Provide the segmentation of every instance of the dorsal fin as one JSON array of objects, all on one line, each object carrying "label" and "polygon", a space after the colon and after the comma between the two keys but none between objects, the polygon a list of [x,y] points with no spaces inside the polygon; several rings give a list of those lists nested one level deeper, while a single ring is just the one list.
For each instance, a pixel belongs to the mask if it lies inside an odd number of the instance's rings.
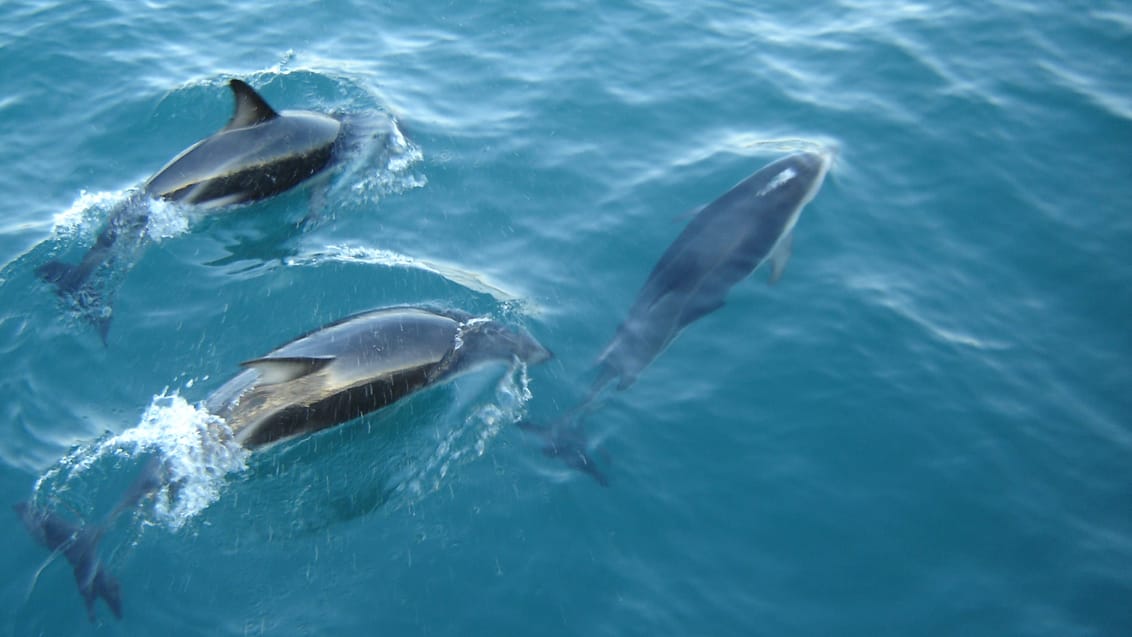
[{"label": "dorsal fin", "polygon": [[323,357],[270,357],[250,360],[243,362],[240,366],[253,368],[260,373],[259,384],[266,385],[288,382],[316,372],[324,367],[334,360],[333,355]]},{"label": "dorsal fin", "polygon": [[274,119],[279,116],[256,91],[244,82],[238,79],[231,79],[229,85],[235,97],[235,110],[233,115],[224,130],[247,127]]}]

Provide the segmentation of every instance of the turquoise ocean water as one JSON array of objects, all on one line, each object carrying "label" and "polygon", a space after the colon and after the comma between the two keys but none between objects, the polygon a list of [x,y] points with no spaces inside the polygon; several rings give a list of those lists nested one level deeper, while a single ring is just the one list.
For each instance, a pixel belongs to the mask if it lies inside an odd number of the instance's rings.
[{"label": "turquoise ocean water", "polygon": [[[0,3],[0,424],[0,501],[33,499],[90,517],[108,508],[155,448],[181,463],[185,498],[120,518],[104,537],[101,554],[121,585],[125,618],[88,621],[69,567],[27,536],[15,514],[0,517],[0,631],[6,635],[987,635],[1132,635],[1132,70],[1132,8],[1121,2],[685,2],[403,3],[7,2]],[[302,333],[359,310],[405,302],[450,305],[526,327],[557,356],[542,367],[484,369],[351,424],[249,456],[203,457],[195,405],[249,360]],[[775,287],[761,271],[734,288],[725,307],[691,326],[627,391],[611,393],[587,421],[612,484],[606,488],[545,458],[514,420],[550,421],[584,393],[591,367],[650,270],[695,210],[804,139],[837,148],[836,164],[796,228],[792,263]],[[324,222],[304,234],[293,230],[308,208],[308,190],[205,218],[175,207],[156,207],[148,246],[126,260],[107,344],[33,274],[46,260],[81,256],[111,209],[183,147],[223,126],[231,112],[228,78],[244,78],[277,107],[369,114],[389,124],[331,177]]]}]

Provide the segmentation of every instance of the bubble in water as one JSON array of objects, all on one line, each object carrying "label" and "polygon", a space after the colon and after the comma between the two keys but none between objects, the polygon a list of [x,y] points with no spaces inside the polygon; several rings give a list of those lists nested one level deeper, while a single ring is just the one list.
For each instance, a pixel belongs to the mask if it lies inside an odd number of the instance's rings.
[{"label": "bubble in water", "polygon": [[147,199],[145,203],[149,214],[146,231],[149,239],[155,242],[174,237],[187,233],[190,225],[190,219],[189,215],[184,207],[175,203],[157,199]]},{"label": "bubble in water", "polygon": [[67,209],[55,214],[53,221],[53,231],[55,235],[62,237],[74,236],[88,230],[105,218],[110,211],[126,203],[134,194],[132,190],[127,190],[90,192],[85,190],[81,191],[78,197]]}]

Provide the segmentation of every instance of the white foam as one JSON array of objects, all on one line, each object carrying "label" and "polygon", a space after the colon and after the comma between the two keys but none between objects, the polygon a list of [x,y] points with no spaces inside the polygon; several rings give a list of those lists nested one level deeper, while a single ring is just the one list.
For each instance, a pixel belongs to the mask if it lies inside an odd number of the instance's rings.
[{"label": "white foam", "polygon": [[190,217],[186,208],[178,204],[161,200],[147,198],[144,203],[148,208],[149,215],[146,229],[149,239],[155,242],[185,234],[190,229]]},{"label": "white foam", "polygon": [[92,468],[112,456],[132,458],[156,453],[162,461],[164,482],[155,495],[153,510],[157,521],[175,531],[219,498],[228,474],[244,470],[250,452],[237,443],[226,423],[200,406],[192,406],[179,395],[162,393],[154,398],[137,425],[120,433],[75,449],[40,478],[34,490],[38,493],[44,488],[98,488],[88,483],[99,476]]},{"label": "white foam", "polygon": [[120,442],[136,445],[137,450],[155,451],[161,454],[167,474],[168,483],[160,492],[154,506],[159,519],[172,528],[177,528],[202,511],[219,498],[227,474],[244,470],[250,452],[236,442],[231,431],[223,419],[210,413],[202,406],[191,406],[178,394],[168,395],[164,393],[155,397],[138,425],[118,435]]},{"label": "white foam", "polygon": [[94,223],[100,223],[107,211],[124,204],[134,194],[130,188],[122,190],[90,192],[83,190],[71,205],[66,209],[55,214],[53,220],[53,232],[58,235],[70,235],[78,232]]}]

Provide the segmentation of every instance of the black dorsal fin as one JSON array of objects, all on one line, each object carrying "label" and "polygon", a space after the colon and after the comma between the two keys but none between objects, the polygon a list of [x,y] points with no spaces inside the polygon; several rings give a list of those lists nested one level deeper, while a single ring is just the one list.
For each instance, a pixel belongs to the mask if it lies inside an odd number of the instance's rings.
[{"label": "black dorsal fin", "polygon": [[268,121],[279,116],[257,92],[246,83],[238,79],[231,79],[229,85],[235,97],[235,111],[225,130],[250,126]]}]

